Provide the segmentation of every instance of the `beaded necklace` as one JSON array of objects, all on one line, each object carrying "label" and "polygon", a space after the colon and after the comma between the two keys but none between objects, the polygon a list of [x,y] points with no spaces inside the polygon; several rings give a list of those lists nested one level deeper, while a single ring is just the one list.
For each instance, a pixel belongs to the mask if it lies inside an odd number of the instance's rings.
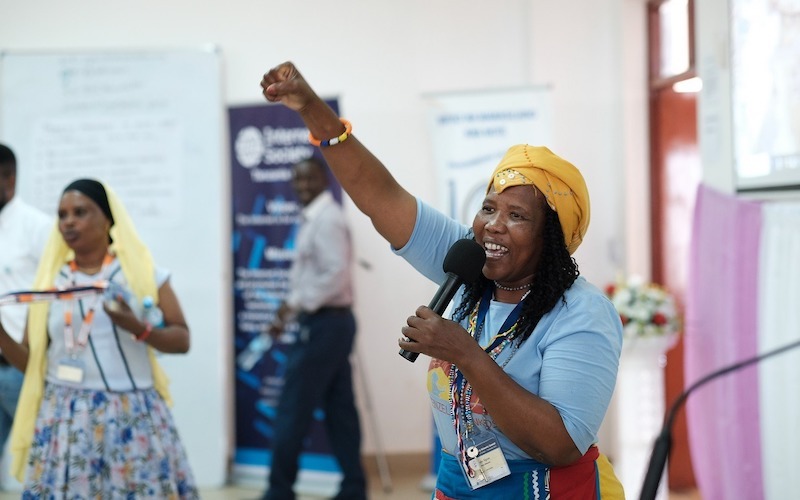
[{"label": "beaded necklace", "polygon": [[532,285],[532,283],[530,283],[523,285],[515,287],[511,287],[503,285],[497,281],[493,281],[496,287],[503,290],[508,291],[520,291],[524,289],[530,289]]},{"label": "beaded necklace", "polygon": [[[475,473],[469,464],[463,439],[468,438],[474,427],[471,403],[472,386],[463,376],[454,363],[451,363],[449,372],[450,394],[450,413],[456,433],[460,459],[469,476],[474,477]],[[500,367],[504,369],[518,349],[521,342],[515,342],[523,302],[529,292],[527,292],[508,316],[497,334],[484,350],[495,361],[499,355],[508,345],[513,343],[511,352]],[[468,332],[479,342],[491,301],[493,291],[490,287],[472,310],[468,319]]]}]

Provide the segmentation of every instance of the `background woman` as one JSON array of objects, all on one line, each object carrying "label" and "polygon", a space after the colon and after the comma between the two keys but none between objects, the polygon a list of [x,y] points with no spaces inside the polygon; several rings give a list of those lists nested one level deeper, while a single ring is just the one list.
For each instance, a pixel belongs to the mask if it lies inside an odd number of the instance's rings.
[{"label": "background woman", "polygon": [[[0,327],[0,347],[9,361],[26,374],[12,434],[13,469],[18,478],[25,481],[24,498],[121,498],[197,498],[197,490],[185,453],[166,403],[170,402],[166,377],[154,358],[154,350],[181,354],[189,351],[189,331],[166,270],[155,268],[149,250],[140,240],[122,204],[108,186],[91,179],[78,179],[65,188],[59,203],[57,229],[53,231],[39,267],[34,289],[40,290],[109,282],[112,297],[98,295],[31,305],[25,338],[18,345]],[[163,324],[149,324],[143,319],[142,306],[145,297],[152,297],[163,313]]]}]

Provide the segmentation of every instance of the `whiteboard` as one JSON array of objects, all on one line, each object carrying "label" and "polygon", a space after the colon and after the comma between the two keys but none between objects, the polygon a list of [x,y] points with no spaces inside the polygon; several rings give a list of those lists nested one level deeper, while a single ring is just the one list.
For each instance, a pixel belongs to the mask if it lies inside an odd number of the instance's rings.
[{"label": "whiteboard", "polygon": [[[158,265],[168,269],[191,330],[192,346],[188,355],[160,357],[171,380],[174,415],[198,484],[205,486],[223,485],[230,446],[228,434],[230,418],[226,409],[228,361],[230,348],[229,189],[228,165],[222,149],[225,136],[219,53],[214,48],[197,50],[5,53],[0,55],[0,140],[16,152],[18,166],[17,196],[54,215],[62,189],[75,178],[92,177],[108,182],[126,205],[143,240],[148,244]],[[201,408],[204,418],[196,418]]]}]

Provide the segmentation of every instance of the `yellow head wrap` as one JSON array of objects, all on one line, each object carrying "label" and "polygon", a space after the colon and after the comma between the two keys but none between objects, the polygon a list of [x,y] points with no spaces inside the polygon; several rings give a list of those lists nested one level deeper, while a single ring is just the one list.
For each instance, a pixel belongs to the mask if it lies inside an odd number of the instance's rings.
[{"label": "yellow head wrap", "polygon": [[[23,481],[43,391],[47,365],[47,349],[48,345],[47,322],[49,303],[35,303],[29,309],[27,330],[29,353],[24,380],[13,423],[11,438],[11,449],[13,453],[12,471],[19,481]],[[148,249],[140,239],[127,212],[117,196],[108,185],[104,185],[114,222],[110,234],[113,242],[109,250],[117,256],[128,285],[140,301],[146,296],[158,297],[158,290],[155,280],[153,259]],[[56,276],[63,265],[74,258],[74,252],[66,245],[56,223],[53,228],[39,264],[33,288],[39,290],[52,288]],[[172,401],[168,391],[168,378],[156,360],[154,350],[149,347],[149,356],[153,374],[154,386],[169,405]]]},{"label": "yellow head wrap", "polygon": [[578,248],[587,230],[590,218],[590,209],[588,191],[583,177],[577,168],[545,147],[537,147],[524,144],[511,146],[494,171],[488,185],[487,192],[493,187],[498,194],[508,187],[519,185],[533,185],[545,195],[548,205],[557,213],[564,236],[567,249],[571,255]]}]

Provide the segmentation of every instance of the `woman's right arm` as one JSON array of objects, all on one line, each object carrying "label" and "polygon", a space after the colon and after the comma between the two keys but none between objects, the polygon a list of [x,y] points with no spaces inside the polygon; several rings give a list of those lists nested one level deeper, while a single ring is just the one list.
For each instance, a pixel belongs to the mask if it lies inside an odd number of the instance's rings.
[{"label": "woman's right arm", "polygon": [[[401,248],[409,241],[416,219],[416,199],[397,182],[385,166],[355,137],[351,135],[341,143],[320,149],[340,184],[360,210],[369,217],[377,231],[395,248]],[[264,95],[269,102],[279,102],[298,113],[313,136],[325,140],[342,135],[345,128],[334,111],[318,96],[291,62],[285,62],[268,71],[264,76],[261,83]]]},{"label": "woman's right arm", "polygon": [[21,343],[16,342],[5,330],[0,321],[0,351],[7,361],[24,373],[27,365],[28,355],[27,330]]}]

